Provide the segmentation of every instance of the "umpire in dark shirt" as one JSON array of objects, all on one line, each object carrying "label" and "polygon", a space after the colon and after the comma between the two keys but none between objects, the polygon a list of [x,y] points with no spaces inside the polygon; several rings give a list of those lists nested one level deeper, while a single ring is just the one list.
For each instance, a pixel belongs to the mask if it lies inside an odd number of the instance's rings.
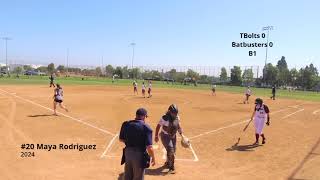
[{"label": "umpire in dark shirt", "polygon": [[135,120],[127,121],[122,124],[119,139],[121,142],[125,143],[126,146],[124,150],[125,165],[124,174],[124,180],[144,180],[145,168],[144,166],[143,168],[144,154],[147,150],[147,152],[151,158],[151,165],[154,166],[155,164],[154,152],[152,146],[152,129],[144,122],[147,117],[147,111],[143,108],[139,108],[136,112],[136,116]]},{"label": "umpire in dark shirt", "polygon": [[272,88],[272,96],[269,98],[275,100],[276,92],[276,87],[274,85]]}]

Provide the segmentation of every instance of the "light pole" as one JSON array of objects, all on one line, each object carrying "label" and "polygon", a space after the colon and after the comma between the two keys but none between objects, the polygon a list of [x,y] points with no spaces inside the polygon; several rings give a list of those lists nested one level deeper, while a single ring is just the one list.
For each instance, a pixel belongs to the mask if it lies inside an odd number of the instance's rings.
[{"label": "light pole", "polygon": [[67,73],[66,75],[68,78],[68,73],[69,59],[69,48],[67,48],[67,55],[66,59],[67,61],[67,65],[66,69]]},{"label": "light pole", "polygon": [[265,68],[263,70],[263,76],[265,80],[266,71],[265,73],[267,66],[268,51],[269,41],[269,34],[270,30],[273,30],[273,26],[266,26],[262,28],[262,31],[267,31],[267,44],[266,48],[265,63]]},{"label": "light pole", "polygon": [[273,30],[273,26],[265,26],[265,28],[264,26],[262,30],[265,31],[267,31],[267,45],[266,49],[265,62],[265,66],[267,63],[268,53],[269,39],[268,41],[269,37],[269,34],[270,30]]},{"label": "light pole", "polygon": [[9,74],[8,60],[7,56],[8,58],[7,53],[7,44],[8,40],[12,40],[12,38],[6,37],[1,38],[5,41],[6,56],[6,72],[8,76]]},{"label": "light pole", "polygon": [[134,43],[130,43],[130,45],[132,48],[132,68],[133,70],[133,66],[135,51],[135,47],[136,43],[132,42]]},{"label": "light pole", "polygon": [[104,66],[103,68],[104,64],[104,56],[102,54],[101,63],[101,67],[102,75],[104,75]]}]

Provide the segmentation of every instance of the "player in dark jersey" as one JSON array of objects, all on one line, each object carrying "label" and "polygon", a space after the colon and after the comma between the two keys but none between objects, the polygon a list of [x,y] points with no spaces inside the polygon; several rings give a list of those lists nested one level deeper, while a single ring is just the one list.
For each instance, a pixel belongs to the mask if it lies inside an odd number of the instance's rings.
[{"label": "player in dark jersey", "polygon": [[276,89],[274,85],[272,88],[272,96],[269,98],[275,100],[276,93]]},{"label": "player in dark jersey", "polygon": [[54,81],[54,77],[52,73],[49,78],[50,82],[50,87],[53,87],[51,86],[55,87]]}]

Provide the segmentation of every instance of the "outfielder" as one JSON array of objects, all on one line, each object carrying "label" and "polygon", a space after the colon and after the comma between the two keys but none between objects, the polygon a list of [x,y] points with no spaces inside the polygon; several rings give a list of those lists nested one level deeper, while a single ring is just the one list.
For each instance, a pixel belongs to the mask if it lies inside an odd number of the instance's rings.
[{"label": "outfielder", "polygon": [[180,124],[180,119],[178,115],[178,107],[174,104],[173,104],[169,106],[168,110],[165,115],[163,115],[158,124],[156,128],[155,137],[155,142],[159,142],[159,131],[162,126],[160,136],[162,143],[166,150],[167,154],[167,158],[166,162],[164,166],[169,169],[169,172],[173,174],[175,173],[175,169],[174,165],[176,148],[176,143],[177,139],[176,135],[177,131],[183,138],[182,131]]},{"label": "outfielder", "polygon": [[269,111],[270,113],[268,106],[264,104],[262,99],[258,98],[255,101],[255,106],[253,114],[252,112],[251,120],[253,120],[254,118],[255,134],[256,140],[254,144],[257,145],[259,144],[259,136],[263,137],[262,138],[262,144],[264,144],[266,143],[266,139],[262,131],[263,131],[264,126],[266,119],[267,121],[266,123],[269,127],[270,123],[270,118]]},{"label": "outfielder", "polygon": [[246,91],[245,92],[245,99],[243,103],[246,104],[246,103],[249,104],[249,97],[251,96],[252,92],[250,89],[250,86],[248,86]]}]

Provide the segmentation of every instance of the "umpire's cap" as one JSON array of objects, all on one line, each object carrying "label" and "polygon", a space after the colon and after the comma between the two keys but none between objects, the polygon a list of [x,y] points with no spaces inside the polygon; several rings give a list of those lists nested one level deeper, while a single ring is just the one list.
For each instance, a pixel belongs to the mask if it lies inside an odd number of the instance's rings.
[{"label": "umpire's cap", "polygon": [[173,113],[178,113],[178,108],[175,104],[171,104],[168,109],[168,111],[172,112]]},{"label": "umpire's cap", "polygon": [[259,105],[263,104],[263,100],[260,98],[258,98],[255,100],[255,104],[261,104]]},{"label": "umpire's cap", "polygon": [[139,108],[136,112],[136,115],[139,116],[149,116],[147,114],[147,110],[143,108]]}]

